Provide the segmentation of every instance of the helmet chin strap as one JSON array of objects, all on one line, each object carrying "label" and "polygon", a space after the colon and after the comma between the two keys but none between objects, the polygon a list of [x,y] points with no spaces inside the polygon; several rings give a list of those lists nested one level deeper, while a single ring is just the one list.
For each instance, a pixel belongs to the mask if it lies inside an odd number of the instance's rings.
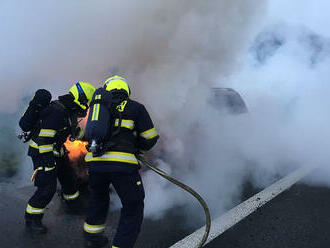
[{"label": "helmet chin strap", "polygon": [[86,95],[80,83],[78,82],[77,81],[76,85],[78,92],[79,96],[78,94],[78,99],[79,103],[83,105],[87,108],[88,106],[87,107],[88,100]]}]

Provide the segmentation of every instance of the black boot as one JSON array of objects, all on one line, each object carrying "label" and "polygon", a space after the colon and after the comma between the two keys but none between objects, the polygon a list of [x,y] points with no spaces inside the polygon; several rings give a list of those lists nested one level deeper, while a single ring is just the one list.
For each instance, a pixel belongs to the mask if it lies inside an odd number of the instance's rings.
[{"label": "black boot", "polygon": [[78,198],[79,199],[71,200],[64,200],[63,203],[63,208],[65,213],[71,215],[85,215],[86,213],[86,207],[82,201],[82,200]]},{"label": "black boot", "polygon": [[47,233],[47,229],[42,223],[42,219],[43,215],[36,215],[25,213],[25,221],[26,231],[33,234],[43,234]]},{"label": "black boot", "polygon": [[105,236],[101,234],[91,234],[84,232],[84,247],[87,248],[102,248],[107,246],[109,242],[108,238]]},{"label": "black boot", "polygon": [[63,209],[66,214],[75,215],[84,215],[86,212],[86,207],[80,196],[79,197],[75,199],[69,200],[64,197],[64,193],[61,191],[60,193],[59,191],[59,196],[63,204]]}]

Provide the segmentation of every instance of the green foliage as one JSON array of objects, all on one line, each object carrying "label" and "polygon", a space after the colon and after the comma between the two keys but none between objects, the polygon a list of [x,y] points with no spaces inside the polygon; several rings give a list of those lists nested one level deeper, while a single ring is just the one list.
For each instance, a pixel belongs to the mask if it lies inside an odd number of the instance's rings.
[{"label": "green foliage", "polygon": [[19,155],[11,151],[7,152],[4,152],[0,153],[0,177],[10,177],[16,174],[18,170],[18,166],[20,161],[21,161],[17,155]]},{"label": "green foliage", "polygon": [[22,158],[24,154],[24,146],[17,138],[15,127],[17,127],[18,118],[17,115],[11,114],[0,114],[0,173],[0,177],[10,177],[16,174],[22,161]]}]

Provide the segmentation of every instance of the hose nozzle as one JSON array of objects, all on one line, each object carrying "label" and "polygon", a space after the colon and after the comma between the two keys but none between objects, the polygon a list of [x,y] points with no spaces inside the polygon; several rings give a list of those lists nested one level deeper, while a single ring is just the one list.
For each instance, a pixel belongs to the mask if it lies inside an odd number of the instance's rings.
[{"label": "hose nozzle", "polygon": [[90,152],[92,152],[93,157],[95,157],[99,155],[99,149],[100,151],[99,146],[96,141],[97,140],[92,140],[90,147]]}]

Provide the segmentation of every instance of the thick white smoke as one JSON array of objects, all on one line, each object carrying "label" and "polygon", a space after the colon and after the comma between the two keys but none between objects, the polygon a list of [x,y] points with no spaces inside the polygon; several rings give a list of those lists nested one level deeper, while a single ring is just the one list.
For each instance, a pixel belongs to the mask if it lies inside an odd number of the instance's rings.
[{"label": "thick white smoke", "polygon": [[[147,106],[162,137],[156,148],[167,155],[159,160],[159,166],[197,189],[206,199],[214,215],[221,213],[239,199],[245,177],[250,174],[258,185],[267,185],[278,174],[282,175],[299,165],[326,161],[329,136],[325,125],[328,87],[326,83],[328,78],[327,55],[329,48],[326,29],[327,15],[313,15],[304,9],[327,10],[310,1],[303,6],[297,1],[231,0],[163,0],[126,1],[114,0],[61,1],[39,0],[30,1],[4,0],[0,2],[0,34],[2,38],[0,68],[0,85],[5,93],[0,99],[0,112],[16,112],[23,98],[31,95],[34,90],[42,87],[50,89],[55,96],[66,92],[73,82],[86,79],[98,87],[107,76],[116,73],[125,76],[130,83],[134,97]],[[147,194],[146,201],[146,216],[158,217],[170,207],[190,203],[191,198],[153,173],[147,171],[144,177]],[[207,102],[211,86],[232,87],[242,94],[249,108],[249,114],[234,116],[219,115]],[[320,26],[314,17],[323,22]]]},{"label": "thick white smoke", "polygon": [[[250,49],[237,54],[231,59],[240,61],[242,66],[237,70],[233,69],[226,73],[219,68],[214,85],[222,87],[232,87],[242,94],[249,108],[249,114],[240,116],[219,116],[217,112],[197,99],[206,95],[203,87],[198,85],[196,90],[192,88],[184,105],[185,111],[174,117],[166,132],[170,137],[165,145],[174,160],[176,171],[182,166],[180,176],[183,180],[196,188],[205,196],[214,215],[220,214],[239,200],[243,181],[248,175],[255,185],[261,187],[269,185],[276,177],[281,176],[300,166],[317,166],[321,168],[323,175],[312,179],[313,183],[329,184],[328,148],[330,144],[330,133],[327,128],[328,118],[329,71],[328,67],[330,42],[325,28],[329,22],[326,12],[320,11],[329,5],[324,1],[318,6],[310,1],[307,5],[312,10],[318,9],[318,19],[324,23],[315,22],[315,13],[306,10],[296,13],[299,3],[295,1],[293,3],[270,1],[268,7],[268,14],[261,22],[263,24],[253,42],[249,43]],[[184,204],[189,200],[173,189],[163,186],[164,192],[155,199],[158,208],[153,208],[155,214],[167,207],[167,203]],[[197,128],[187,128],[186,122],[190,127],[194,122],[198,122]]]},{"label": "thick white smoke", "polygon": [[[169,165],[178,175],[181,170],[188,175],[192,173],[187,166],[186,160],[194,161],[192,149],[184,144],[186,136],[193,122],[198,119],[203,108],[210,85],[215,82],[218,75],[229,75],[238,68],[238,55],[247,48],[248,42],[253,36],[253,24],[263,13],[264,1],[258,1],[253,4],[246,0],[204,1],[191,0],[169,1],[109,1],[105,0],[93,1],[34,1],[30,2],[5,0],[1,2],[0,12],[3,21],[0,25],[0,32],[3,40],[0,52],[2,59],[0,65],[2,78],[0,86],[7,91],[0,101],[1,111],[16,111],[22,98],[32,94],[35,89],[43,87],[51,89],[55,96],[65,92],[75,80],[87,80],[98,86],[104,78],[112,73],[118,73],[126,77],[131,84],[133,95],[147,105],[163,138],[164,146],[171,146],[173,151],[172,161],[181,161]],[[145,183],[148,189],[147,202],[147,213],[159,213],[177,201],[175,194],[167,195],[159,177],[153,181],[148,176]],[[153,197],[161,194],[162,190],[166,199],[160,210],[157,207],[158,200]],[[174,149],[173,143],[177,144],[178,149]],[[172,168],[177,165],[183,168]]]},{"label": "thick white smoke", "polygon": [[[235,166],[233,159],[229,159],[226,172],[224,178],[232,172],[251,171],[255,183],[260,186],[268,185],[273,179],[275,175],[285,175],[288,171],[300,166],[318,166],[322,169],[323,177],[313,179],[314,182],[329,184],[329,168],[328,164],[329,156],[327,150],[330,144],[330,134],[327,124],[329,120],[327,112],[330,103],[328,96],[330,91],[329,80],[329,55],[330,41],[328,31],[325,27],[329,24],[329,18],[327,12],[329,5],[327,1],[306,1],[303,6],[300,1],[269,1],[267,17],[263,21],[264,26],[256,37],[248,53],[242,58],[244,65],[241,70],[226,77],[220,74],[217,82],[217,86],[227,86],[235,88],[242,94],[249,107],[249,115],[243,119],[221,120],[223,129],[218,139],[227,139],[231,142],[220,141],[217,145],[222,144],[228,149],[237,148],[232,154],[241,155],[246,162],[241,162],[241,166]],[[217,185],[233,188],[230,183]],[[231,153],[219,154],[223,159]],[[208,188],[206,192],[212,192]]]},{"label": "thick white smoke", "polygon": [[[129,80],[135,96],[140,98],[152,106],[152,112],[167,111],[178,108],[178,103],[182,102],[189,88],[201,81],[205,82],[212,81],[219,70],[228,73],[235,64],[235,56],[242,47],[241,39],[245,39],[249,22],[257,18],[255,10],[261,8],[258,4],[252,5],[247,1],[211,1],[203,2],[194,0],[166,1],[153,1],[149,0],[139,1],[100,0],[96,1],[46,1],[36,0],[31,2],[3,0],[0,4],[0,14],[3,20],[0,25],[2,44],[0,49],[1,59],[1,85],[9,92],[1,100],[1,110],[15,110],[16,105],[27,90],[32,91],[41,86],[55,85],[63,92],[76,80],[88,80],[98,86],[110,73],[117,72],[126,76]],[[177,99],[175,105],[168,98],[168,94]]]}]

